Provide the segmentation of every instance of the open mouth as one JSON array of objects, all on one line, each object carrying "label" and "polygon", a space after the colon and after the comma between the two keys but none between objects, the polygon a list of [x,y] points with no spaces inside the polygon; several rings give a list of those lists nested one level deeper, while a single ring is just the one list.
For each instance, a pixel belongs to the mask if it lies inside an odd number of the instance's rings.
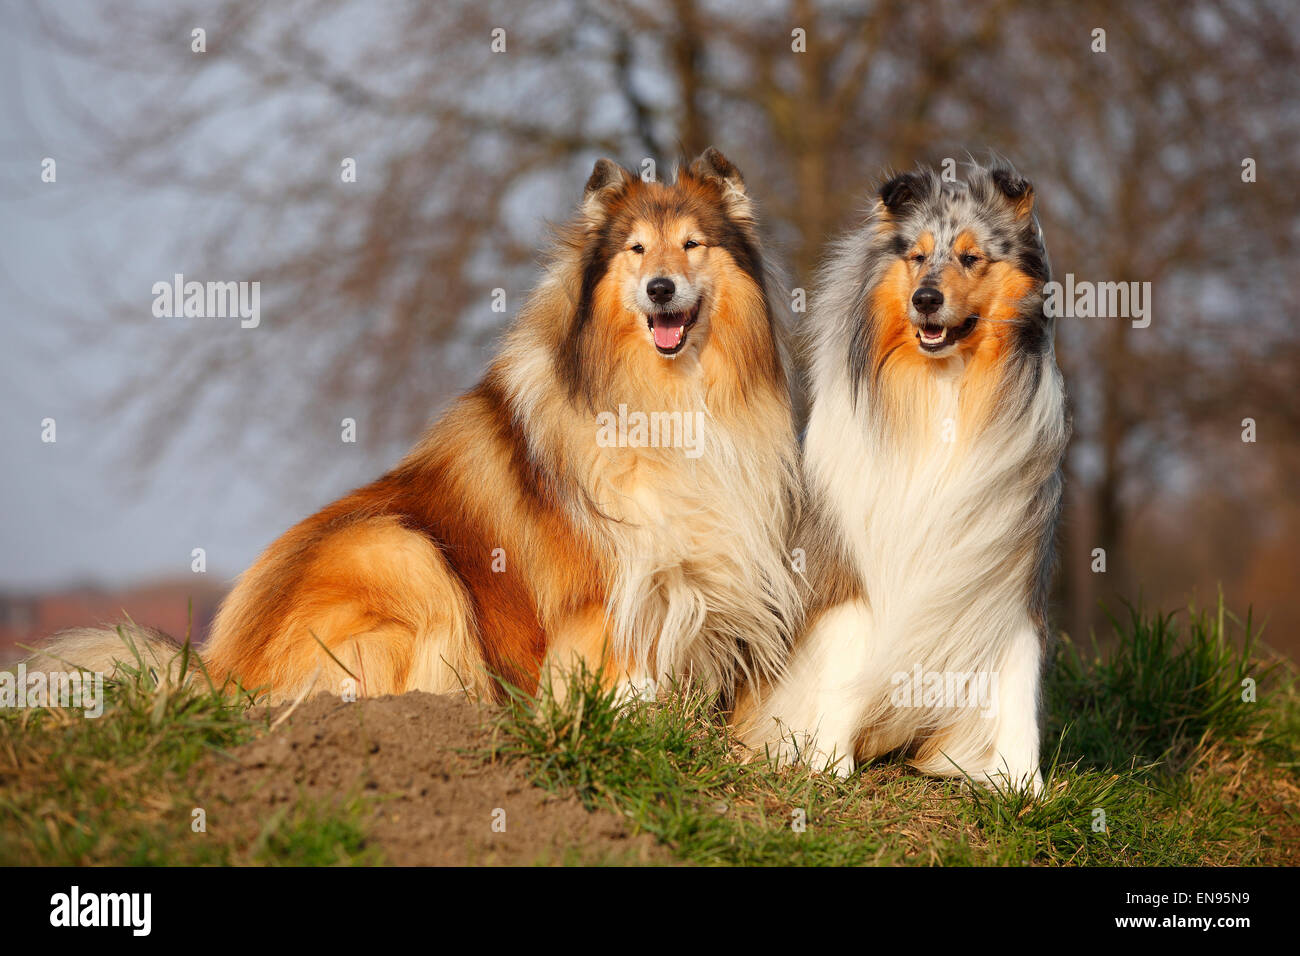
[{"label": "open mouth", "polygon": [[937,352],[959,341],[969,335],[976,325],[979,319],[978,315],[971,315],[958,327],[949,327],[937,322],[923,322],[917,329],[917,337],[920,347],[927,352]]},{"label": "open mouth", "polygon": [[647,324],[651,332],[656,349],[661,355],[670,356],[676,355],[685,346],[689,330],[695,323],[698,317],[700,306],[698,301],[691,309],[683,311],[667,312],[657,312],[647,315]]}]

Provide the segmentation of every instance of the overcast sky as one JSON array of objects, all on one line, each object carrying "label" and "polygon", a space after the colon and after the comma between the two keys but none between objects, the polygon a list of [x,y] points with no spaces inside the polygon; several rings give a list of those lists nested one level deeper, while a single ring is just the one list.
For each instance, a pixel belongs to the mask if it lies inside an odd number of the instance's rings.
[{"label": "overcast sky", "polygon": [[[130,365],[110,324],[104,341],[95,341],[67,317],[77,315],[93,326],[120,321],[108,313],[107,302],[139,298],[141,321],[148,321],[153,282],[170,278],[178,265],[167,252],[171,239],[192,228],[183,199],[165,189],[132,190],[97,163],[76,122],[56,106],[54,91],[65,86],[89,113],[109,116],[134,83],[157,82],[157,77],[98,76],[88,64],[52,54],[24,17],[9,17],[0,37],[0,308],[4,343],[0,350],[0,492],[4,503],[0,526],[0,591],[20,591],[82,581],[112,585],[149,578],[189,574],[191,549],[205,547],[210,577],[232,579],[283,529],[335,495],[377,473],[390,462],[364,461],[333,471],[325,487],[286,488],[208,456],[188,454],[183,444],[167,457],[143,488],[132,489],[122,470],[123,449],[131,447],[130,423],[105,420],[104,398]],[[41,161],[48,156],[57,161],[57,183],[41,183]],[[57,442],[42,443],[41,422],[56,419]]]}]

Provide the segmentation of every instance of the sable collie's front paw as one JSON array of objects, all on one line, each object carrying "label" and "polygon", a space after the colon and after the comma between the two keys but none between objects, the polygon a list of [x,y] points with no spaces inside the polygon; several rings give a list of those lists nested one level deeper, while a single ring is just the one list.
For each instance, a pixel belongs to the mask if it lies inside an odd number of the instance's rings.
[{"label": "sable collie's front paw", "polygon": [[619,705],[625,707],[632,704],[656,700],[658,693],[658,684],[653,678],[642,676],[640,677],[626,677],[618,682],[615,688],[616,700]]}]

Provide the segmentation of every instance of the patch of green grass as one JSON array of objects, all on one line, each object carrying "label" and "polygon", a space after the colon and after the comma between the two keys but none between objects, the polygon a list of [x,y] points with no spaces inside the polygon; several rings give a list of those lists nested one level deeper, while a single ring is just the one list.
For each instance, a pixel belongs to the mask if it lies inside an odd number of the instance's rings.
[{"label": "patch of green grass", "polygon": [[[687,687],[653,702],[623,703],[586,672],[572,676],[566,695],[514,693],[512,704],[494,715],[498,727],[490,758],[521,761],[538,784],[620,812],[637,830],[653,834],[684,862],[721,865],[935,864],[940,865],[1177,865],[1293,862],[1300,822],[1295,800],[1300,704],[1294,669],[1263,660],[1251,620],[1239,621],[1220,607],[1211,613],[1146,616],[1132,608],[1104,649],[1094,643],[1087,654],[1065,640],[1045,685],[1046,787],[1037,799],[920,776],[898,762],[877,762],[844,779],[798,767],[776,768],[736,743],[714,700]],[[301,797],[239,835],[193,832],[191,770],[200,759],[229,750],[267,728],[266,717],[249,718],[250,695],[199,679],[181,691],[165,666],[153,668],[138,657],[106,681],[104,714],[96,720],[62,709],[0,709],[0,864],[249,864],[326,865],[382,862],[364,834],[369,803],[362,797],[320,804]],[[1242,699],[1253,681],[1255,702]],[[636,862],[612,854],[609,863]]]},{"label": "patch of green grass", "polygon": [[1020,793],[970,788],[960,809],[961,818],[979,833],[985,844],[977,862],[987,865],[1047,864],[1052,865],[1161,866],[1199,865],[1214,859],[1219,852],[1233,853],[1237,862],[1248,862],[1258,854],[1258,845],[1251,833],[1251,817],[1210,786],[1175,791],[1160,788],[1140,766],[1122,772],[1096,771],[1076,765],[1057,767],[1049,777],[1043,794],[1036,798]]},{"label": "patch of green grass", "polygon": [[[1250,623],[1238,622],[1220,608],[1214,615],[1192,613],[1183,627],[1173,615],[1147,617],[1134,610],[1110,651],[1085,657],[1066,643],[1047,685],[1047,782],[1039,798],[922,777],[898,763],[875,763],[844,779],[795,767],[776,768],[739,747],[711,699],[688,689],[651,702],[623,703],[586,671],[570,676],[563,700],[545,691],[536,696],[514,692],[512,705],[501,714],[492,757],[524,761],[536,783],[558,792],[575,792],[590,805],[611,807],[670,847],[685,862],[737,865],[943,864],[1162,865],[1270,862],[1279,842],[1268,833],[1268,780],[1293,768],[1297,706],[1294,681],[1272,664],[1261,664]],[[1243,679],[1256,680],[1257,703],[1242,701]]]},{"label": "patch of green grass", "polygon": [[266,821],[249,854],[253,861],[268,865],[289,866],[364,865],[381,862],[378,851],[367,843],[364,824],[368,809],[364,800],[354,797],[337,806],[302,801],[279,810]]},{"label": "patch of green grass", "polygon": [[1265,664],[1258,657],[1258,635],[1249,616],[1244,623],[1225,611],[1221,600],[1215,613],[1190,610],[1182,624],[1176,614],[1145,616],[1130,606],[1126,623],[1111,617],[1114,634],[1110,649],[1103,653],[1094,640],[1089,654],[1063,639],[1054,668],[1049,672],[1045,692],[1050,705],[1046,730],[1049,739],[1065,734],[1065,755],[1093,768],[1115,768],[1137,762],[1164,764],[1174,774],[1195,755],[1207,734],[1219,740],[1249,739],[1273,722],[1282,731],[1280,716],[1267,702],[1242,700],[1249,682],[1254,682],[1257,699],[1263,686],[1272,684],[1278,663]]},{"label": "patch of green grass", "polygon": [[[199,673],[187,687],[151,666],[135,651],[136,665],[123,664],[103,682],[103,714],[87,718],[84,710],[52,708],[0,709],[0,849],[0,865],[172,865],[252,863],[320,864],[369,861],[363,850],[359,807],[354,803],[324,809],[301,800],[266,822],[251,846],[193,829],[195,803],[185,774],[201,758],[236,746],[267,726],[247,714],[251,698],[234,688],[216,688]],[[184,650],[174,672],[184,673],[195,663]],[[122,632],[123,641],[134,652],[130,636]]]},{"label": "patch of green grass", "polygon": [[526,760],[536,782],[555,791],[577,793],[587,804],[611,806],[692,862],[726,864],[840,864],[899,861],[909,854],[942,847],[961,854],[966,835],[940,825],[931,848],[907,848],[897,837],[898,830],[934,816],[938,808],[957,799],[958,788],[925,780],[917,786],[894,771],[885,771],[869,784],[863,776],[847,782],[797,767],[774,772],[764,761],[746,762],[711,699],[689,688],[656,701],[625,704],[583,670],[569,679],[567,696],[514,694],[514,706],[502,713],[494,757]]}]

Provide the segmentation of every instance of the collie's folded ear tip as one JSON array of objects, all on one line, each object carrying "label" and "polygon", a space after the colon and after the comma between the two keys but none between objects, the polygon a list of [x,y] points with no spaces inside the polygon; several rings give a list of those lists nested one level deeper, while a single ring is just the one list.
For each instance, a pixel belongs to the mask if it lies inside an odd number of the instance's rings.
[{"label": "collie's folded ear tip", "polygon": [[881,203],[892,212],[897,211],[901,209],[920,195],[922,182],[920,175],[914,172],[905,172],[891,176],[880,188],[878,194]]},{"label": "collie's folded ear tip", "polygon": [[1031,182],[1007,166],[998,166],[989,171],[991,179],[1005,197],[1012,202],[1016,217],[1021,219],[1031,213],[1034,207],[1034,190]]},{"label": "collie's folded ear tip", "polygon": [[688,171],[693,177],[701,179],[714,178],[719,179],[737,188],[743,187],[744,183],[743,177],[738,167],[727,158],[720,150],[713,146],[708,146],[688,167]]},{"label": "collie's folded ear tip", "polygon": [[628,180],[630,174],[619,164],[610,159],[602,157],[596,160],[591,174],[584,189],[584,196],[588,196],[593,193],[607,187],[619,185]]},{"label": "collie's folded ear tip", "polygon": [[1032,192],[1033,188],[1030,182],[1016,173],[1012,168],[1005,166],[997,166],[990,171],[991,178],[1007,198],[1018,199]]}]

